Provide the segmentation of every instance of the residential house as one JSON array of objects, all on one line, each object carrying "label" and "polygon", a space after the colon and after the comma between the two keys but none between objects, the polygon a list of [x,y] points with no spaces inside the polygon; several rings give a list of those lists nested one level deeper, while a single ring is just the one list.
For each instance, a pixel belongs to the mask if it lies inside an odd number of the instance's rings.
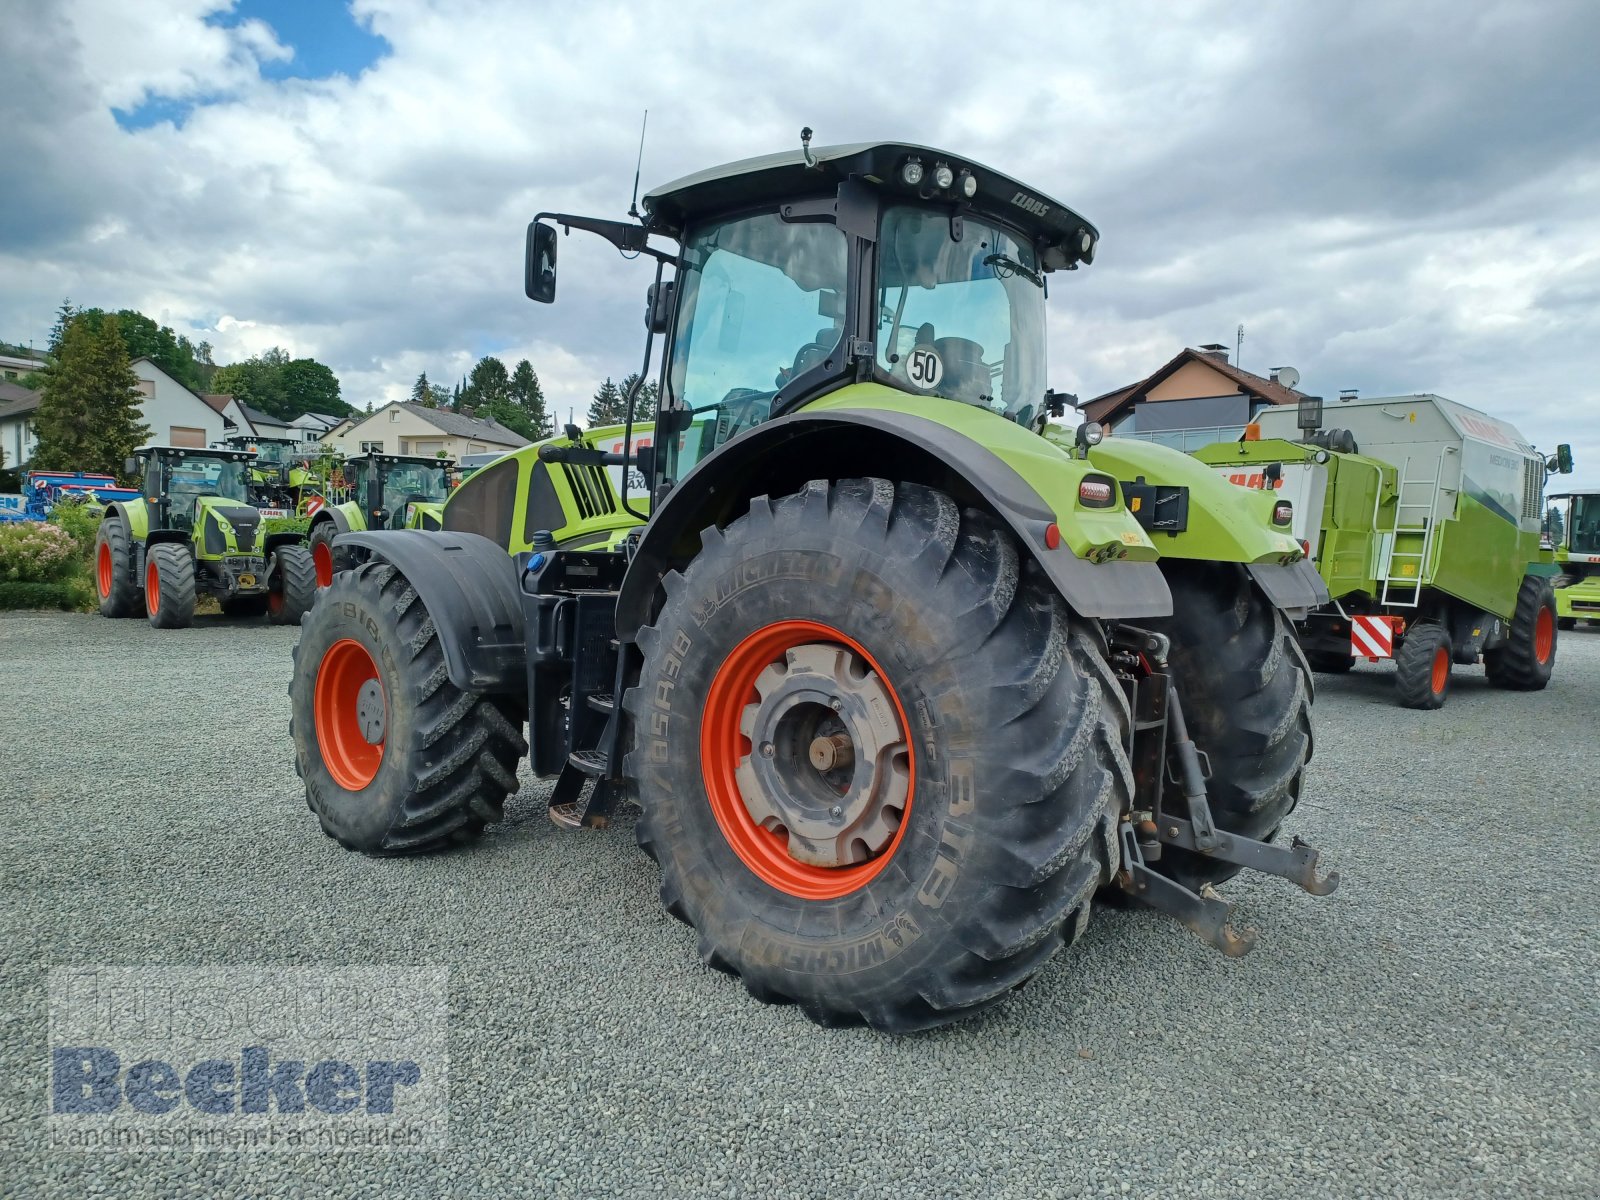
[{"label": "residential house", "polygon": [[1303,395],[1293,387],[1300,377],[1289,368],[1274,368],[1269,379],[1240,369],[1229,362],[1227,349],[1217,343],[1185,349],[1149,376],[1133,383],[1103,394],[1078,406],[1084,420],[1098,421],[1116,436],[1135,436],[1187,450],[1239,436],[1256,413],[1270,406],[1298,404]]},{"label": "residential house", "polygon": [[299,440],[299,432],[290,421],[273,416],[251,406],[240,403],[240,407],[244,415],[249,421],[256,436],[263,439],[280,440]]},{"label": "residential house", "polygon": [[5,469],[11,470],[26,466],[36,446],[33,419],[39,407],[40,394],[8,380],[0,380],[0,449],[3,453]]},{"label": "residential house", "polygon": [[299,439],[306,442],[319,442],[336,426],[341,423],[342,418],[333,415],[308,412],[294,419],[291,424],[298,432]]},{"label": "residential house", "polygon": [[143,399],[141,403],[142,419],[150,428],[144,446],[161,445],[202,448],[218,443],[223,439],[226,427],[222,413],[204,400],[201,395],[176,380],[146,356],[131,363]]},{"label": "residential house", "polygon": [[0,381],[15,382],[35,371],[43,370],[48,363],[42,353],[24,350],[20,348],[12,348],[0,354]]},{"label": "residential house", "polygon": [[480,418],[468,412],[458,413],[448,409],[433,409],[416,403],[397,400],[357,420],[343,431],[324,438],[325,443],[332,441],[347,457],[373,451],[384,453],[434,456],[441,453],[456,460],[467,454],[502,451],[530,444],[520,434],[488,418]]},{"label": "residential house", "polygon": [[347,416],[342,418],[333,426],[320,435],[317,440],[321,443],[337,446],[342,444],[340,440],[346,432],[356,424],[358,420],[365,419],[361,416]]},{"label": "residential house", "polygon": [[234,396],[227,394],[203,394],[202,399],[223,417],[225,429],[225,437],[242,436],[255,436],[254,426],[245,415],[243,407]]}]

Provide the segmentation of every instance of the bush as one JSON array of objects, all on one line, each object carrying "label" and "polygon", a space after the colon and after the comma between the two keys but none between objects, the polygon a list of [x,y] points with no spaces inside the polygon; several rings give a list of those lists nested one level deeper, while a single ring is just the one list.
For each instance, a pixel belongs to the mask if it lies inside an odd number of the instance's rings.
[{"label": "bush", "polygon": [[266,518],[262,523],[262,537],[271,534],[292,532],[302,534],[308,531],[309,519],[301,517],[288,517],[284,518]]},{"label": "bush", "polygon": [[41,583],[55,582],[71,572],[83,557],[72,534],[59,526],[35,521],[0,524],[0,582]]},{"label": "bush", "polygon": [[49,523],[66,531],[72,538],[80,553],[86,556],[92,551],[103,511],[102,507],[75,501],[61,501],[54,506],[48,518]]},{"label": "bush", "polygon": [[63,582],[30,582],[0,581],[0,610],[55,609],[70,611],[86,611],[94,607],[96,598],[93,587],[86,575],[77,575]]}]

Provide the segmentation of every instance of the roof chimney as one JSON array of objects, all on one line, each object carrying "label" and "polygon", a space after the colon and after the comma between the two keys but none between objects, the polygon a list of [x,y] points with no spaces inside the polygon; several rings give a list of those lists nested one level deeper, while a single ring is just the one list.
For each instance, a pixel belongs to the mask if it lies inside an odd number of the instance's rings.
[{"label": "roof chimney", "polygon": [[1353,400],[1358,397],[1358,389],[1352,388],[1348,389],[1340,389],[1339,398],[1341,403]]},{"label": "roof chimney", "polygon": [[1200,352],[1226,364],[1229,360],[1227,347],[1221,344],[1213,343],[1203,345],[1198,348]]},{"label": "roof chimney", "polygon": [[462,405],[460,410],[460,414],[469,418],[474,418],[476,410],[476,406]]}]

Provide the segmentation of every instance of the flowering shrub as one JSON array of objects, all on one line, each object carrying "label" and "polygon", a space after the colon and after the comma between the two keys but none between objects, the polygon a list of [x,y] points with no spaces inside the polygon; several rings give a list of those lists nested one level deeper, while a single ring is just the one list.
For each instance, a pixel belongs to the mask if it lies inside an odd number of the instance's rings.
[{"label": "flowering shrub", "polygon": [[57,579],[70,572],[79,560],[80,551],[72,535],[56,525],[32,521],[0,524],[0,582],[47,582]]},{"label": "flowering shrub", "polygon": [[62,528],[71,535],[81,552],[86,555],[93,549],[103,510],[101,506],[70,500],[56,503],[48,517],[49,524]]}]

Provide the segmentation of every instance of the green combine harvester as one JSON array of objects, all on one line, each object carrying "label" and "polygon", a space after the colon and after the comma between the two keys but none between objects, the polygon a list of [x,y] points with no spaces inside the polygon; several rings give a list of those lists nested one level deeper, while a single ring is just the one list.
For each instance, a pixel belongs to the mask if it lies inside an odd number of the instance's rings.
[{"label": "green combine harvester", "polygon": [[1572,630],[1580,619],[1592,626],[1600,625],[1600,490],[1583,490],[1554,495],[1548,498],[1559,521],[1559,536],[1552,521],[1553,557],[1561,572],[1552,582],[1555,594],[1558,628]]},{"label": "green combine harvester", "polygon": [[343,470],[351,499],[338,505],[319,504],[311,513],[308,534],[319,587],[329,586],[335,573],[353,565],[349,551],[334,549],[334,538],[341,533],[388,529],[438,530],[441,526],[443,508],[450,493],[452,460],[438,457],[394,455],[373,452],[344,460]]},{"label": "green combine harvester", "polygon": [[264,533],[262,513],[251,503],[248,476],[255,462],[253,453],[232,450],[155,447],[138,451],[126,464],[125,475],[142,477],[142,498],[117,501],[108,505],[97,532],[95,567],[100,613],[111,618],[145,615],[156,628],[179,628],[191,625],[198,596],[216,596],[224,615],[266,616],[275,624],[297,624],[316,596],[314,565],[300,533]]},{"label": "green combine harvester", "polygon": [[1299,626],[1302,644],[1314,670],[1348,672],[1356,659],[1395,659],[1398,701],[1408,708],[1437,709],[1448,694],[1453,667],[1483,663],[1491,685],[1518,691],[1545,688],[1556,660],[1556,603],[1549,578],[1540,569],[1544,482],[1549,470],[1571,471],[1570,450],[1564,444],[1548,463],[1510,424],[1437,395],[1419,395],[1342,400],[1329,414],[1341,427],[1322,431],[1322,401],[1311,397],[1298,408],[1265,409],[1242,440],[1203,447],[1195,456],[1234,483],[1280,496],[1331,597]]},{"label": "green combine harvester", "polygon": [[[812,150],[806,130],[799,150],[712,168],[649,193],[639,224],[546,212],[528,228],[525,290],[541,304],[555,299],[558,227],[585,231],[657,267],[646,297],[645,378],[657,336],[666,343],[652,428],[624,427],[618,449],[572,437],[486,465],[447,506],[445,530],[347,532],[333,544],[366,557],[320,593],[297,646],[290,690],[296,765],[322,829],[349,849],[382,856],[456,847],[500,819],[523,757],[552,786],[548,815],[562,829],[601,828],[625,798],[642,806],[636,837],[660,868],[664,908],[697,931],[700,958],[768,1003],[795,1003],[813,1021],[907,1032],[953,1021],[996,1005],[1084,932],[1097,896],[1111,889],[1169,914],[1229,956],[1254,944],[1213,886],[1245,867],[1280,876],[1317,896],[1334,890],[1314,851],[1282,828],[1300,796],[1311,743],[1312,678],[1290,623],[1328,598],[1272,495],[1239,490],[1195,460],[1156,445],[1107,445],[1089,424],[1059,445],[1041,435],[1064,401],[1046,388],[1045,277],[1091,263],[1099,235],[1083,217],[1033,186],[934,147],[881,142]],[[616,467],[615,506],[597,497],[598,476]],[[575,923],[595,898],[572,896]]]}]

